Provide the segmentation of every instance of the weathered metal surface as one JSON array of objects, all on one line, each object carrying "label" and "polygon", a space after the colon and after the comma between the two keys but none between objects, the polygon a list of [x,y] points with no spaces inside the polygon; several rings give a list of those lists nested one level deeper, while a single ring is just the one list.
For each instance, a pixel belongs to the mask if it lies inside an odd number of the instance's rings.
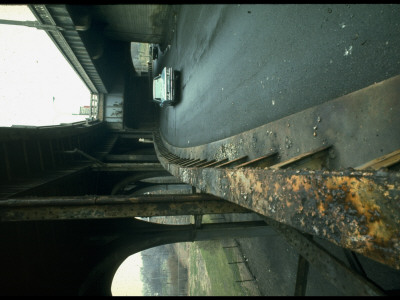
[{"label": "weathered metal surface", "polygon": [[236,166],[235,167],[235,168],[250,167],[270,167],[277,155],[277,152],[274,152],[269,154],[252,160],[241,164]]},{"label": "weathered metal surface", "polygon": [[123,154],[117,155],[112,155],[110,154],[105,157],[106,162],[107,161],[112,162],[134,161],[158,161],[157,156],[155,155],[143,155],[137,154],[121,155]]},{"label": "weathered metal surface", "polygon": [[83,156],[91,161],[95,162],[95,164],[102,165],[106,164],[101,161],[90,155],[79,149],[75,148],[74,150],[68,151],[62,151],[66,154],[73,154],[77,153]]},{"label": "weathered metal surface", "polygon": [[193,163],[195,161],[193,160],[185,160],[185,162],[181,163],[182,166],[186,166]]},{"label": "weathered metal surface", "polygon": [[246,213],[250,211],[242,207],[214,196],[205,194],[188,195],[148,196],[137,197],[119,196],[90,196],[56,197],[25,199],[11,199],[0,201],[0,221],[4,222],[15,221],[52,220],[110,218],[144,217],[201,214],[240,213]]},{"label": "weathered metal surface", "polygon": [[[384,295],[383,291],[368,280],[350,269],[320,246],[295,229],[291,227],[268,218],[264,218],[264,221],[284,236],[287,242],[293,246],[307,261],[319,270],[320,274],[324,277],[347,296],[373,296]],[[302,293],[300,286],[296,292]]]},{"label": "weathered metal surface", "polygon": [[214,160],[209,160],[211,161],[207,161],[203,163],[196,164],[196,167],[202,167],[211,163],[213,163],[216,161]]},{"label": "weathered metal surface", "polygon": [[296,279],[295,289],[294,296],[305,296],[306,294],[307,281],[308,277],[309,264],[308,262],[303,256],[299,255],[297,270]]},{"label": "weathered metal surface", "polygon": [[228,159],[226,158],[219,161],[213,162],[211,162],[207,164],[202,166],[203,168],[216,167],[228,161]]},{"label": "weathered metal surface", "polygon": [[198,187],[204,192],[220,196],[242,206],[261,213],[283,223],[288,224],[303,231],[329,240],[340,246],[348,248],[381,262],[400,269],[400,175],[390,173],[356,172],[300,171],[238,170],[237,171],[208,169],[204,170],[189,170],[181,170],[180,177],[183,181]]},{"label": "weathered metal surface", "polygon": [[106,163],[100,166],[96,165],[93,166],[93,170],[96,171],[113,171],[117,172],[128,171],[160,171],[164,170],[164,169],[160,163]]},{"label": "weathered metal surface", "polygon": [[247,159],[247,155],[245,156],[243,156],[227,162],[223,164],[216,166],[216,168],[227,167],[233,167],[242,163]]},{"label": "weathered metal surface", "polygon": [[[400,174],[395,172],[374,171],[368,172],[349,170],[340,172],[326,171],[250,169],[190,168],[183,168],[169,162],[159,155],[160,161],[169,172],[179,178],[184,182],[196,187],[205,193],[209,193],[240,205],[277,221],[294,227],[302,231],[328,240],[342,247],[347,248],[400,270]],[[159,146],[159,138],[155,137],[157,150]]]},{"label": "weathered metal surface", "polygon": [[373,160],[355,168],[355,169],[359,170],[371,168],[377,170],[381,168],[389,167],[390,166],[396,164],[400,162],[400,149]]},{"label": "weathered metal surface", "polygon": [[171,176],[164,176],[147,178],[139,181],[143,182],[151,183],[156,184],[182,184],[182,182],[174,176],[170,175]]},{"label": "weathered metal surface", "polygon": [[346,259],[350,266],[352,270],[364,277],[366,278],[368,277],[361,264],[356,254],[353,252],[347,249],[343,249],[343,251],[346,257]]},{"label": "weathered metal surface", "polygon": [[[298,168],[323,169],[321,168],[326,167],[326,163],[324,162],[327,152],[327,150],[331,147],[329,146],[324,146],[322,147],[321,147],[305,153],[303,153],[285,161],[276,164],[272,166],[269,167],[272,169],[283,169],[289,166],[291,167],[301,162],[301,166],[295,166]],[[312,162],[307,162],[306,158],[313,158]],[[322,158],[322,162],[321,159],[316,159],[316,156],[320,156],[317,158]]]},{"label": "weathered metal surface", "polygon": [[196,160],[195,160],[191,163],[187,165],[187,167],[191,167],[203,162],[205,161],[201,161],[198,159]]}]

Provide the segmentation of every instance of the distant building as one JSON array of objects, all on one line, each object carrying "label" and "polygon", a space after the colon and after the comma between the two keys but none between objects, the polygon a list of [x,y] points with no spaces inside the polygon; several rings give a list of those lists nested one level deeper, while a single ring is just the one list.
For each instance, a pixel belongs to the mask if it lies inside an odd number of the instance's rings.
[{"label": "distant building", "polygon": [[81,106],[80,109],[80,113],[78,114],[83,115],[90,115],[90,106]]}]

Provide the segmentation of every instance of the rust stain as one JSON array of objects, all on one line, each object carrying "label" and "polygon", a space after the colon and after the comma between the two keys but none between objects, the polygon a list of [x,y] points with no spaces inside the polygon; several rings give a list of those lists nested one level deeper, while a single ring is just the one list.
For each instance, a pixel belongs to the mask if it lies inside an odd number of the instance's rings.
[{"label": "rust stain", "polygon": [[319,213],[323,216],[325,215],[325,212],[326,210],[324,205],[321,201],[318,205],[318,209]]},{"label": "rust stain", "polygon": [[300,190],[300,188],[305,190],[309,190],[311,189],[311,185],[308,181],[304,180],[303,181],[299,180],[299,176],[295,175],[293,175],[288,178],[288,185],[290,185],[293,192],[299,192]]},{"label": "rust stain", "polygon": [[257,181],[254,187],[255,192],[260,193],[264,192],[263,191],[262,185],[261,182],[258,181],[258,183]]}]

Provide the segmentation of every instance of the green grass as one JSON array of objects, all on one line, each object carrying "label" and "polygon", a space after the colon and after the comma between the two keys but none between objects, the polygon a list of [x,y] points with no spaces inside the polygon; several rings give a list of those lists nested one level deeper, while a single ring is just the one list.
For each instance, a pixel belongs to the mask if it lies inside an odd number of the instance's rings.
[{"label": "green grass", "polygon": [[200,247],[200,251],[202,256],[206,263],[207,272],[211,282],[211,294],[217,296],[239,296],[244,295],[241,287],[239,283],[234,281],[239,280],[238,269],[236,265],[229,265],[227,258],[221,245],[217,245],[221,243],[214,243],[213,247]]},{"label": "green grass", "polygon": [[207,292],[202,286],[197,278],[201,278],[205,274],[199,274],[199,271],[197,267],[197,261],[202,258],[198,256],[201,255],[197,249],[196,250],[197,245],[191,245],[190,248],[190,262],[189,266],[192,276],[190,276],[189,281],[189,295],[194,296],[198,296],[207,295]]},{"label": "green grass", "polygon": [[[230,250],[224,250],[224,249],[219,241],[206,241],[202,242],[196,242],[191,245],[190,250],[190,260],[191,278],[197,278],[197,280],[192,279],[189,285],[189,295],[198,296],[210,295],[215,296],[244,296],[251,295],[249,291],[240,284],[237,280],[240,280],[240,275],[238,267],[236,264],[228,264],[228,262],[236,261],[237,259]],[[210,291],[203,290],[200,283],[201,278],[205,278],[207,275],[211,284]],[[203,260],[205,263],[207,274],[200,274],[196,264],[199,260]],[[203,221],[205,223],[210,222],[206,215]],[[203,280],[204,285],[205,280]]]}]

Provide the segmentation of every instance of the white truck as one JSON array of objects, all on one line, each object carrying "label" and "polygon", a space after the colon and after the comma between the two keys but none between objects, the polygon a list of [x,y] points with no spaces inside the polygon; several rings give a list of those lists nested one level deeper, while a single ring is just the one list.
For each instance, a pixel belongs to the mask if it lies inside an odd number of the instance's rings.
[{"label": "white truck", "polygon": [[160,75],[154,77],[153,82],[153,101],[157,103],[162,107],[175,104],[176,102],[176,81],[178,77],[178,72],[173,70],[171,67],[164,67]]}]

